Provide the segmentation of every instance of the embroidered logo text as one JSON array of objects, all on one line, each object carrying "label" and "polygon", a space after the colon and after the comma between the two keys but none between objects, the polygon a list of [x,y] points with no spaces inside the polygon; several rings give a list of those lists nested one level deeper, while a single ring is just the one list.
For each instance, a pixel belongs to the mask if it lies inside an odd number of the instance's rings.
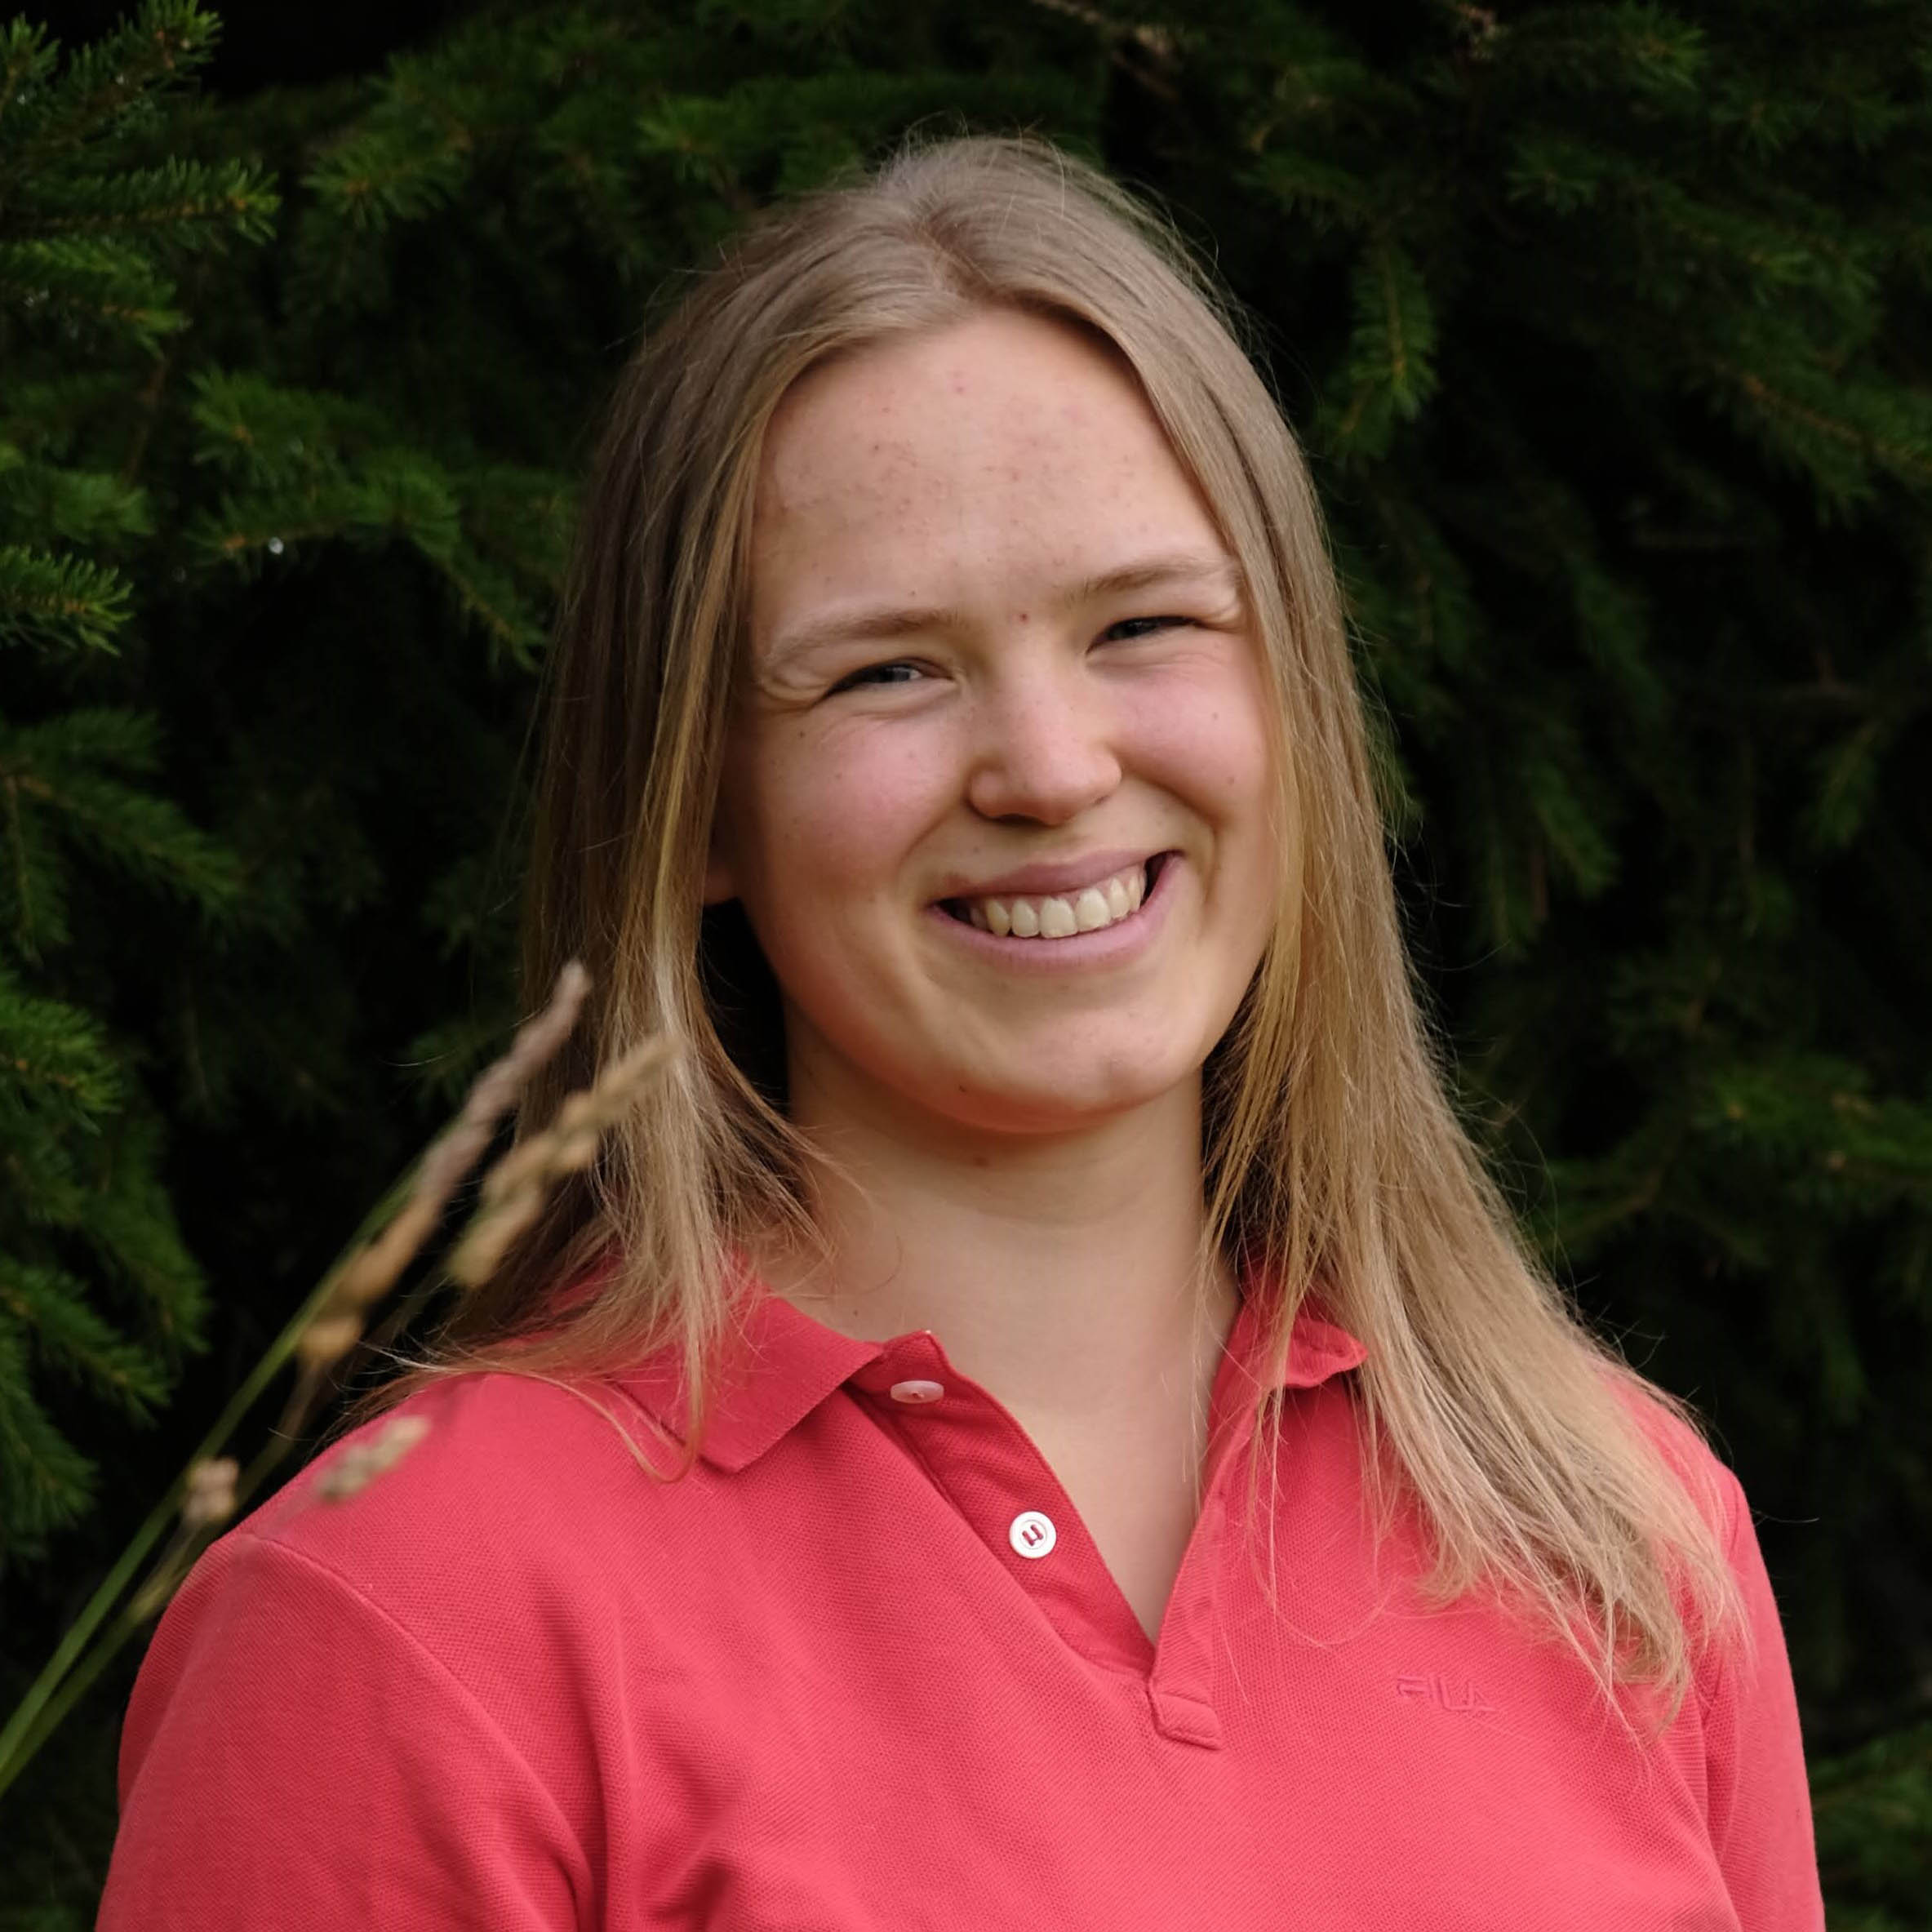
[{"label": "embroidered logo text", "polygon": [[1397,1696],[1410,1700],[1426,1701],[1446,1712],[1461,1715],[1492,1714],[1496,1708],[1483,1699],[1472,1681],[1465,1680],[1459,1686],[1441,1676],[1415,1674],[1397,1677],[1395,1686]]}]

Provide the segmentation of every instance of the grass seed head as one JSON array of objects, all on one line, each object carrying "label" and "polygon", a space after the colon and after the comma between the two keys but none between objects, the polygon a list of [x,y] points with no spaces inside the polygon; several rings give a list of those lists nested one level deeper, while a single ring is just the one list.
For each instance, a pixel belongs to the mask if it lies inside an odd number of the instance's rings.
[{"label": "grass seed head", "polygon": [[183,1525],[191,1530],[211,1526],[226,1521],[234,1513],[239,1465],[234,1459],[224,1457],[196,1462],[189,1471],[181,1510]]},{"label": "grass seed head", "polygon": [[365,1440],[349,1443],[316,1480],[316,1494],[326,1501],[337,1502],[354,1495],[407,1455],[429,1430],[429,1419],[416,1415],[398,1415]]},{"label": "grass seed head", "polygon": [[347,1355],[354,1347],[363,1332],[361,1320],[353,1313],[322,1314],[304,1330],[295,1345],[296,1359],[305,1366],[315,1370],[325,1369]]}]

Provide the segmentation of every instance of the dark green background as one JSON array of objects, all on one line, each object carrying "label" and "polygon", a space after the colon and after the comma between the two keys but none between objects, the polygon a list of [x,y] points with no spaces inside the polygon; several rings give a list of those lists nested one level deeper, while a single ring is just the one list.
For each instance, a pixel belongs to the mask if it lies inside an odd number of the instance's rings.
[{"label": "dark green background", "polygon": [[[1204,4],[807,0],[482,7],[236,8],[200,91],[160,86],[64,132],[47,95],[0,107],[0,251],[50,235],[79,207],[171,284],[180,327],[116,322],[85,264],[0,256],[1,542],[118,571],[126,593],[96,639],[25,612],[20,563],[0,566],[0,1496],[7,1499],[0,1702],[24,1683],[229,1392],[507,1028],[524,739],[555,579],[595,410],[651,307],[748,210],[920,127],[1047,133],[1160,197],[1254,311],[1259,357],[1316,464],[1384,752],[1391,841],[1414,948],[1472,1121],[1561,1279],[1651,1375],[1696,1402],[1746,1483],[1788,1619],[1835,1925],[1926,1924],[1932,1848],[1932,6],[1922,0],[1679,5]],[[112,1835],[112,1752],[126,1669],[84,1704],[0,1809],[0,1923],[84,1925]],[[253,240],[167,220],[148,168],[169,156],[253,165],[281,198]],[[79,7],[38,17],[78,45],[119,16]]]}]

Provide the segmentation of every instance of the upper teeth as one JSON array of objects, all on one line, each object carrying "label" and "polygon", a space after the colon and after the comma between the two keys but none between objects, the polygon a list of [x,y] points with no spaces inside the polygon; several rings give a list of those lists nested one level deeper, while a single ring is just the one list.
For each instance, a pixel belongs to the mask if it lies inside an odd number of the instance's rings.
[{"label": "upper teeth", "polygon": [[1095,883],[1066,895],[1036,897],[988,897],[965,900],[967,915],[972,925],[999,936],[1057,939],[1104,928],[1126,917],[1141,905],[1144,891],[1144,868],[1136,865]]}]

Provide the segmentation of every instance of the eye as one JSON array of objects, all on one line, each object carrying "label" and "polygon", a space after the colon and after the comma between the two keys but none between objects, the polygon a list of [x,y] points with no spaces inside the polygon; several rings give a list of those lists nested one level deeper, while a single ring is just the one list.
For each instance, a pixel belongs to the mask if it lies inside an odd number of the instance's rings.
[{"label": "eye", "polygon": [[833,693],[871,685],[904,683],[926,676],[918,665],[906,660],[893,660],[864,667],[841,679],[830,688]]},{"label": "eye", "polygon": [[[1130,631],[1131,634],[1121,641],[1130,641],[1158,633],[1161,630],[1189,625],[1194,620],[1175,615],[1134,618],[1122,620],[1110,627],[1103,635],[1109,638],[1120,632]],[[1136,629],[1131,627],[1150,627]]]}]

